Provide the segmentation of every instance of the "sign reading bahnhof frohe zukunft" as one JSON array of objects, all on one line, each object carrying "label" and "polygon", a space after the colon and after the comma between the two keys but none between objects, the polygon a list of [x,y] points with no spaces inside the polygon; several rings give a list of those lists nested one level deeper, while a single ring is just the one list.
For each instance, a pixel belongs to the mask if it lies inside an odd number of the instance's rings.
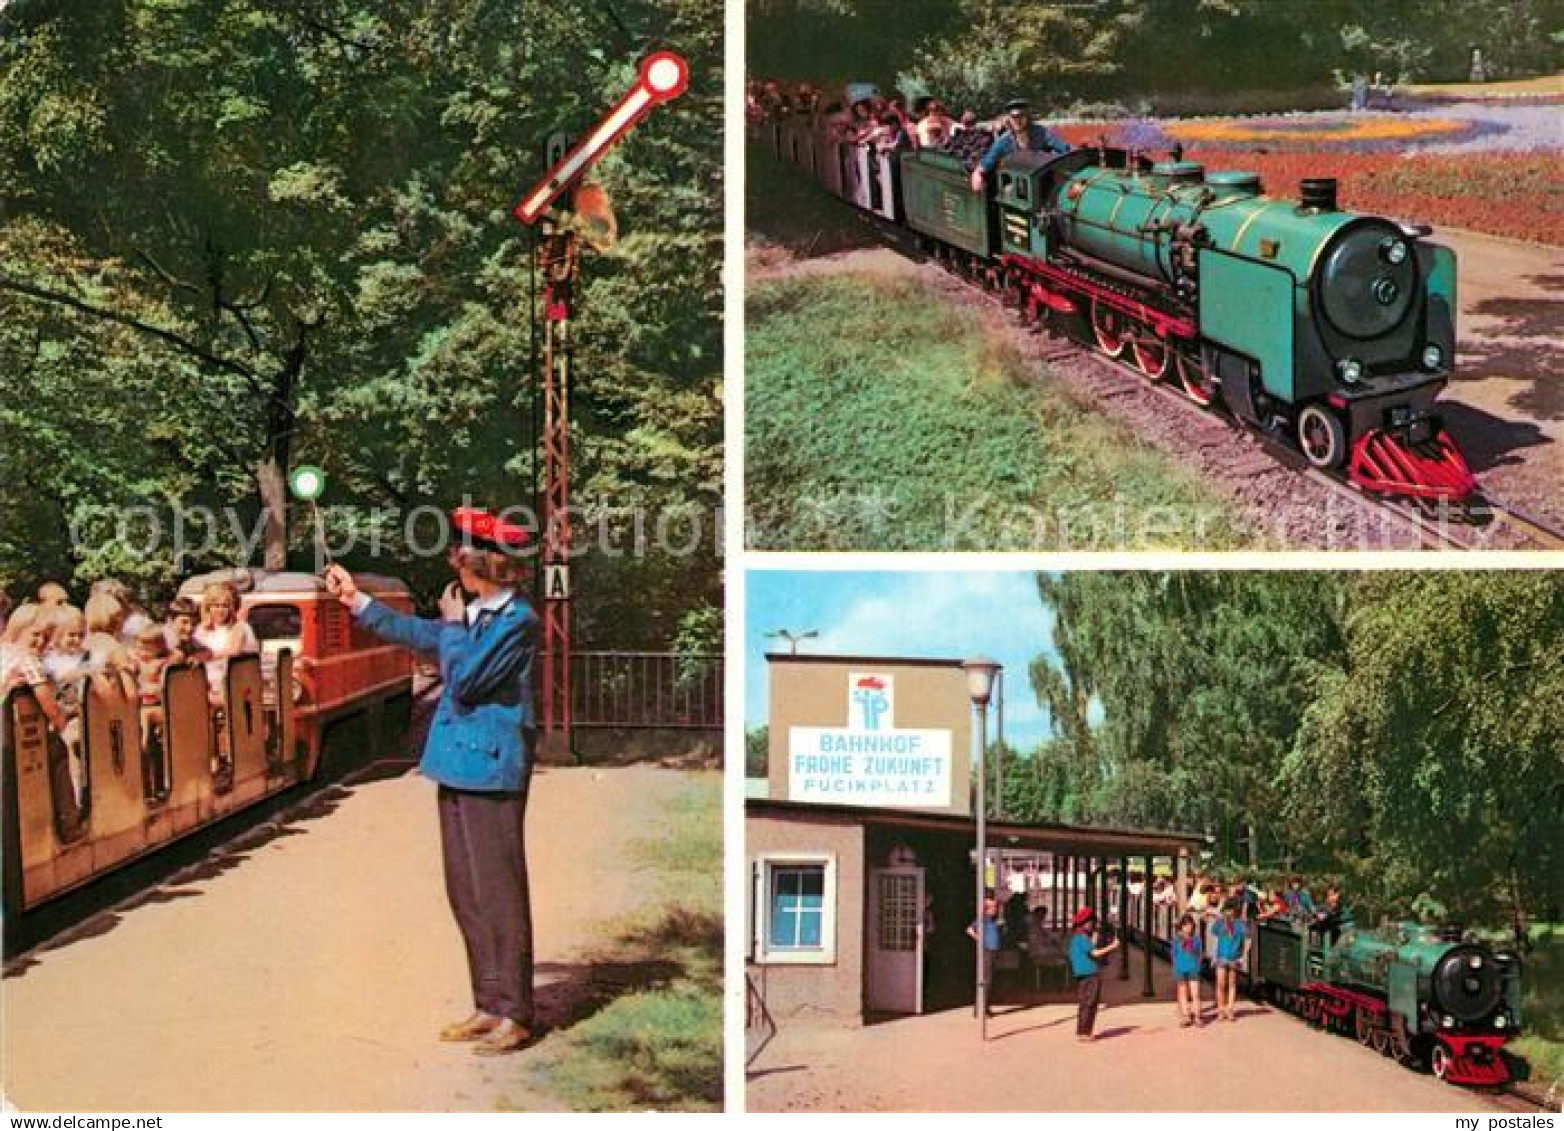
[{"label": "sign reading bahnhof frohe zukunft", "polygon": [[943,808],[951,804],[951,731],[938,729],[896,729],[894,676],[888,673],[852,672],[848,674],[848,726],[792,726],[788,731],[789,800],[856,805]]}]

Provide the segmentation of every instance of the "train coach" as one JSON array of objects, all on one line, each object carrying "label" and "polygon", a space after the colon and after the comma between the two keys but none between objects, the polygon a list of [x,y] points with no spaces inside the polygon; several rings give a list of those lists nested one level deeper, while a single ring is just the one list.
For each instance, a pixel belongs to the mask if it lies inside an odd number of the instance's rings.
[{"label": "train coach", "polygon": [[758,137],[779,158],[810,171],[827,191],[915,235],[926,251],[1005,294],[1027,317],[1133,367],[1150,381],[1170,380],[1201,407],[1220,407],[1248,426],[1284,437],[1316,468],[1340,473],[1371,493],[1459,502],[1475,494],[1476,480],[1435,408],[1455,359],[1456,261],[1451,249],[1431,241],[1429,228],[1341,210],[1333,179],[1305,179],[1297,201],[1269,195],[1253,172],[1207,170],[1175,153],[1169,161],[1103,144],[1060,155],[1020,152],[1005,158],[983,191],[971,188],[968,165],[955,154],[935,150],[887,152],[837,139],[821,121],[796,115],[761,123]]},{"label": "train coach", "polygon": [[[317,576],[299,573],[231,570],[190,578],[180,594],[197,598],[212,582],[227,582],[240,591],[239,619],[251,625],[262,653],[228,660],[223,687],[210,689],[203,663],[174,664],[164,670],[159,705],[162,724],[144,731],[139,703],[101,691],[88,679],[81,688],[83,785],[79,799],[66,767],[67,751],[29,688],[13,689],[0,707],[4,778],[4,915],[8,938],[27,912],[128,862],[307,780],[357,745],[380,751],[399,746],[411,717],[412,655],[361,630]],[[412,611],[411,596],[403,582],[359,574],[359,588],[400,611]]]}]

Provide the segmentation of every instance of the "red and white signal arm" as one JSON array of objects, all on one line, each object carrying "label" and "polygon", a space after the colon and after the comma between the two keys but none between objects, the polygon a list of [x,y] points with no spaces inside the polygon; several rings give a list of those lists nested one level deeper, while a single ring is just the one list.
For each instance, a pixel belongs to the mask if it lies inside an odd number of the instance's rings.
[{"label": "red and white signal arm", "polygon": [[573,149],[528,192],[513,213],[524,224],[534,224],[553,202],[613,145],[656,106],[676,98],[687,88],[689,74],[687,61],[673,52],[655,52],[642,61],[636,84]]}]

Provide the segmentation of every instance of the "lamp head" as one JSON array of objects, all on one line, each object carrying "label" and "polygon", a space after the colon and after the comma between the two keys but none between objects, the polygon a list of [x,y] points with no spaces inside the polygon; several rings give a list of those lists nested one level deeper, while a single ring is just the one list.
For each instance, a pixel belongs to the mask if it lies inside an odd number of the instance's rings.
[{"label": "lamp head", "polygon": [[969,696],[974,706],[986,706],[991,699],[995,675],[1003,666],[996,661],[983,657],[976,657],[965,660],[962,665],[966,675]]}]

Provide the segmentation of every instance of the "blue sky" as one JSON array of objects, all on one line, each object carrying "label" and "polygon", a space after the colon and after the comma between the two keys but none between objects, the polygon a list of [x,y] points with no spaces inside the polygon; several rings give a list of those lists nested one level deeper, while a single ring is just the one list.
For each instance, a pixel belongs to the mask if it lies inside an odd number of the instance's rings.
[{"label": "blue sky", "polygon": [[787,642],[764,635],[781,627],[796,633],[816,629],[820,635],[799,645],[800,653],[960,659],[981,653],[1000,662],[1005,668],[1005,728],[1007,741],[1023,750],[1032,748],[1048,734],[1048,713],[1037,704],[1026,673],[1039,653],[1052,653],[1053,614],[1040,601],[1032,571],[795,571],[750,569],[746,574],[746,663],[745,716],[747,729],[765,724],[767,712],[767,652],[787,652]]}]

